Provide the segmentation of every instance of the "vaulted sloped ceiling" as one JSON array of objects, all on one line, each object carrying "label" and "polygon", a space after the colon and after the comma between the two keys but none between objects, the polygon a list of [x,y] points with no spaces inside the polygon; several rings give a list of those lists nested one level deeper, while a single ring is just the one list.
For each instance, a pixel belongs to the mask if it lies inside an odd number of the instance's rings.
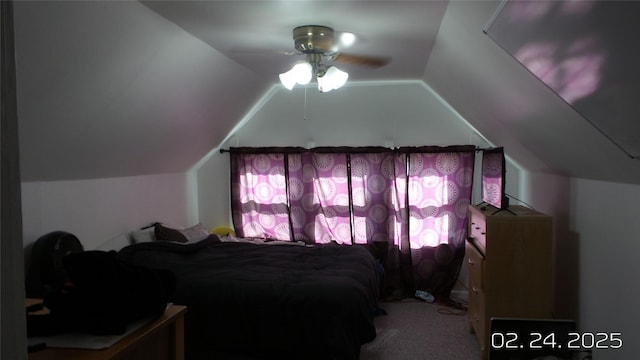
[{"label": "vaulted sloped ceiling", "polygon": [[72,2],[16,2],[15,11],[21,169],[23,181],[36,181],[112,177],[186,171],[218,144],[271,84],[269,80],[229,59],[211,47],[137,2]]},{"label": "vaulted sloped ceiling", "polygon": [[[498,7],[499,2],[463,2],[453,1],[449,5],[425,73],[425,81],[492,143],[503,146],[520,164],[533,171],[554,172],[570,176],[618,182],[640,183],[640,160],[633,160],[570,106],[535,77],[482,31]],[[627,43],[632,44],[633,32],[621,33],[629,38]],[[633,129],[638,125],[630,124],[628,129]],[[627,120],[635,122],[635,116]],[[638,48],[629,50],[637,52]],[[628,69],[630,73],[636,70]]]},{"label": "vaulted sloped ceiling", "polygon": [[360,40],[348,52],[365,55],[391,56],[390,64],[377,70],[345,65],[353,81],[422,80],[490,141],[507,149],[507,155],[528,169],[593,179],[640,183],[640,161],[631,159],[481,31],[501,1],[306,1],[125,1],[15,2],[15,14],[21,170],[23,181],[38,181],[98,178],[187,171],[216,147],[278,80],[277,73],[289,67],[297,58],[281,54],[292,49],[291,29],[295,26],[316,23],[355,33]]}]

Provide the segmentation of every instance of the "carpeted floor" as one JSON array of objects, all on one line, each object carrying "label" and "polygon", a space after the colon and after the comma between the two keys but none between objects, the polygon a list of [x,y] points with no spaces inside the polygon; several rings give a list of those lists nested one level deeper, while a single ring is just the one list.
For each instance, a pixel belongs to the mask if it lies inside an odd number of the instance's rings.
[{"label": "carpeted floor", "polygon": [[388,314],[375,317],[375,322],[377,333],[376,339],[361,348],[360,360],[457,360],[472,360],[480,358],[480,348],[475,335],[470,332],[466,312],[440,303],[427,303],[419,300],[408,299],[398,302],[381,302],[380,307]]}]

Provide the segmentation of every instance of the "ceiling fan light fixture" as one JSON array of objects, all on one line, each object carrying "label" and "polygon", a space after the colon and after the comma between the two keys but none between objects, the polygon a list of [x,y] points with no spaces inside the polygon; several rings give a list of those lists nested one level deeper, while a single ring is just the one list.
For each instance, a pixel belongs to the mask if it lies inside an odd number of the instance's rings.
[{"label": "ceiling fan light fixture", "polygon": [[299,63],[295,65],[288,71],[279,75],[280,80],[283,86],[289,90],[292,90],[295,84],[299,84],[304,85],[309,83],[312,79],[313,73],[312,65],[308,63]]},{"label": "ceiling fan light fixture", "polygon": [[344,85],[348,79],[349,75],[348,73],[341,70],[334,66],[329,66],[323,76],[318,76],[318,87],[319,91],[324,92],[328,92],[334,89],[338,89]]},{"label": "ceiling fan light fixture", "polygon": [[293,70],[289,70],[289,71],[280,74],[279,77],[282,84],[286,89],[291,90],[292,90],[296,83],[296,81],[293,76],[292,71]]},{"label": "ceiling fan light fixture", "polygon": [[295,79],[296,83],[303,85],[307,84],[312,80],[313,72],[312,65],[308,63],[300,63],[295,65],[291,70],[293,78]]},{"label": "ceiling fan light fixture", "polygon": [[389,62],[388,58],[359,55],[351,55],[340,52],[340,48],[351,46],[358,38],[354,33],[344,32],[334,39],[334,31],[331,27],[320,25],[304,25],[293,28],[294,49],[302,55],[306,55],[306,63],[298,64],[286,73],[280,74],[280,80],[287,89],[292,90],[296,83],[304,85],[308,84],[315,74],[318,85],[318,89],[322,92],[327,92],[342,87],[348,79],[349,74],[333,66],[327,66],[323,63],[323,59],[344,64],[362,65],[376,68],[384,66]]},{"label": "ceiling fan light fixture", "polygon": [[323,76],[318,76],[317,78],[318,90],[321,92],[328,92],[332,90],[334,90],[333,89],[329,83],[328,79]]}]

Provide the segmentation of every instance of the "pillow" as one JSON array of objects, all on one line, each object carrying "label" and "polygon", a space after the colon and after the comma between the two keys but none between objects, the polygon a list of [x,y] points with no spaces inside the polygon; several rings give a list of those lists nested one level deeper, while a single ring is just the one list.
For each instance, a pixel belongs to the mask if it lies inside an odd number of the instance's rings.
[{"label": "pillow", "polygon": [[206,228],[201,222],[193,226],[182,230],[177,230],[184,235],[188,242],[192,243],[200,241],[206,238],[210,235]]},{"label": "pillow", "polygon": [[138,243],[155,241],[156,239],[153,227],[149,227],[142,230],[136,231],[131,232],[131,237],[134,243]]},{"label": "pillow", "polygon": [[210,233],[213,234],[223,236],[231,235],[235,236],[236,234],[232,227],[226,226],[220,226],[215,228],[211,229]]},{"label": "pillow", "polygon": [[184,243],[188,242],[187,237],[182,233],[179,230],[163,226],[162,224],[156,223],[154,226],[154,232],[155,236],[158,241],[171,241]]},{"label": "pillow", "polygon": [[131,239],[125,234],[121,234],[108,240],[97,247],[96,250],[108,251],[111,250],[119,250],[127,246],[132,244]]}]

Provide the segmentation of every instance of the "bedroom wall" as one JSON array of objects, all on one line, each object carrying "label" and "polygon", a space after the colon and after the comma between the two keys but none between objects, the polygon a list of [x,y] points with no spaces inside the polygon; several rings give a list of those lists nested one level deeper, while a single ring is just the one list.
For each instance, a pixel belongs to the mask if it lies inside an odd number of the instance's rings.
[{"label": "bedroom wall", "polygon": [[170,174],[68,181],[34,182],[22,182],[22,201],[25,256],[29,258],[30,245],[43,235],[52,231],[62,230],[75,234],[87,250],[95,249],[104,242],[119,235],[128,233],[155,221],[186,227],[198,223],[195,174]]},{"label": "bedroom wall", "polygon": [[640,334],[638,324],[640,320],[635,311],[635,306],[640,300],[640,291],[636,285],[640,279],[636,266],[636,259],[640,251],[640,243],[634,227],[640,205],[640,186],[636,185],[567,177],[557,174],[521,170],[518,191],[520,199],[538,210],[553,216],[554,234],[554,265],[555,317],[574,319],[578,321],[579,330],[584,333],[621,332],[624,343],[621,350],[594,349],[593,358],[610,360],[638,358],[640,354],[640,345],[635,340]]},{"label": "bedroom wall", "polygon": [[210,229],[220,226],[228,226],[232,227],[230,208],[230,185],[229,158],[228,154],[221,154],[218,151],[210,156],[208,160],[197,172],[199,221],[206,225]]},{"label": "bedroom wall", "polygon": [[536,172],[522,169],[520,175],[518,192],[525,204],[553,217],[553,273],[554,282],[553,286],[555,294],[554,305],[554,316],[558,318],[565,318],[578,319],[579,315],[577,306],[579,294],[578,285],[578,259],[576,234],[571,228],[570,220],[571,194],[571,179],[567,176],[545,172]]},{"label": "bedroom wall", "polygon": [[636,227],[640,206],[640,186],[618,183],[589,180],[576,178],[571,180],[571,229],[576,233],[579,267],[579,308],[582,331],[599,332],[620,332],[624,341],[623,348],[617,351],[609,350],[594,350],[594,359],[631,359],[640,357],[640,343],[634,340],[640,336],[639,324],[640,320],[636,307],[640,300],[640,290],[637,285],[640,279],[637,267],[637,260],[640,253],[640,244]]},{"label": "bedroom wall", "polygon": [[362,83],[351,83],[338,90],[327,93],[321,93],[311,85],[308,89],[294,88],[291,92],[281,87],[271,97],[223,146],[301,146],[305,147],[350,145],[355,146],[392,146],[472,144],[482,145],[486,143],[471,127],[421,81]]}]

